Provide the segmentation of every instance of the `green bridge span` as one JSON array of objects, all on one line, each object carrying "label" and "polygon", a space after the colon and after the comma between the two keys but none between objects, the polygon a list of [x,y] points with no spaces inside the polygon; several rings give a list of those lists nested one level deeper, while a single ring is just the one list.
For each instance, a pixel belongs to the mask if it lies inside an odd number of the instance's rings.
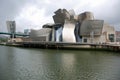
[{"label": "green bridge span", "polygon": [[28,36],[30,35],[23,34],[13,33],[1,32],[0,33],[0,34],[9,35],[21,36]]}]

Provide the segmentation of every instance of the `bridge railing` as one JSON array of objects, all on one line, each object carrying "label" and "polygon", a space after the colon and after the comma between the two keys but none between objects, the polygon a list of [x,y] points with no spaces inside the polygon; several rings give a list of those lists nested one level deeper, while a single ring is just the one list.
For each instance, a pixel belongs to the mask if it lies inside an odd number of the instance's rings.
[{"label": "bridge railing", "polygon": [[9,35],[21,36],[30,36],[26,34],[23,34],[13,33],[1,32],[0,33],[0,34]]}]

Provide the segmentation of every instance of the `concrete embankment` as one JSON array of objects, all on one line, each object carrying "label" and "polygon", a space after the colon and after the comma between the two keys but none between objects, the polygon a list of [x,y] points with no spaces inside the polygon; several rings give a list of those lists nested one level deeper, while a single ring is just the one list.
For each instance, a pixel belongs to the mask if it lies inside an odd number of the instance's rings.
[{"label": "concrete embankment", "polygon": [[14,46],[23,47],[32,48],[36,48],[51,49],[63,49],[74,50],[72,49],[81,50],[101,50],[116,51],[120,51],[120,44],[93,44],[89,43],[91,44],[79,43],[71,43],[57,42],[17,42],[13,43],[8,43],[5,45]]},{"label": "concrete embankment", "polygon": [[5,42],[1,42],[0,45],[6,45],[6,43]]},{"label": "concrete embankment", "polygon": [[79,43],[70,43],[56,42],[15,42],[13,43],[0,43],[0,45],[12,46],[17,47],[22,47],[31,48],[35,48],[50,49],[60,49],[75,50],[100,50],[98,51],[102,50],[111,51],[115,51],[119,52],[120,50],[120,44],[93,44],[89,43],[91,44]]}]

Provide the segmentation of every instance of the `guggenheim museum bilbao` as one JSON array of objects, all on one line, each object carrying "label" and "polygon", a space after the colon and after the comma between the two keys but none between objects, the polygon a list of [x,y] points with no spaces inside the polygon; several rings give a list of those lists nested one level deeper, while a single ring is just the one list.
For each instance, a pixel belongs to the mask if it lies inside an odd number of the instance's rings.
[{"label": "guggenheim museum bilbao", "polygon": [[55,13],[55,15],[53,15],[54,24],[46,24],[42,26],[42,29],[38,30],[34,30],[32,29],[30,33],[30,37],[32,41],[45,41],[50,42],[48,41],[55,42],[63,42],[78,43],[76,42],[83,43],[99,43],[114,42],[115,40],[115,31],[114,27],[110,26],[110,25],[105,23],[104,20],[99,20],[95,19],[93,13],[89,12],[79,13],[81,14],[76,15],[74,11],[72,10],[67,11],[66,9],[59,9],[53,13]]}]

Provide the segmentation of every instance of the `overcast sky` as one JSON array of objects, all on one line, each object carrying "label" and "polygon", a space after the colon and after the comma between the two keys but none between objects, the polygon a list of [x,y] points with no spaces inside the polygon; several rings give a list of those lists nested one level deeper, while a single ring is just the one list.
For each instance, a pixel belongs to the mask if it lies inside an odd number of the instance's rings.
[{"label": "overcast sky", "polygon": [[24,29],[32,29],[30,28],[36,29],[40,29],[43,24],[49,23],[53,23],[53,21],[52,16],[53,16],[55,11],[60,8],[66,8],[67,10],[74,9],[75,13],[78,14],[83,13],[81,12],[88,11],[93,12],[95,19],[100,19],[105,20],[105,22],[110,24],[111,25],[115,26],[116,30],[120,30],[120,10],[119,8],[120,4],[120,0],[0,0],[0,31],[7,31],[6,26],[6,20],[14,20],[16,21],[16,25],[17,31],[22,31],[22,33]]}]

